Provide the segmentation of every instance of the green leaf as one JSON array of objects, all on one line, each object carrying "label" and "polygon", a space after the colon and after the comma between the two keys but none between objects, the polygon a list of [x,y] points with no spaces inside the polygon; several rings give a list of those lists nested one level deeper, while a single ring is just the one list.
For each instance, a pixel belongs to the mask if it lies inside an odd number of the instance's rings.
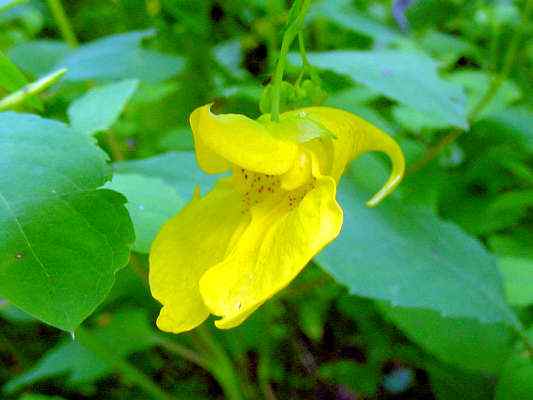
[{"label": "green leaf", "polygon": [[110,177],[110,169],[106,163],[106,155],[88,138],[78,134],[62,123],[30,115],[7,112],[0,114],[0,146],[2,150],[0,167],[0,294],[18,307],[41,320],[62,329],[72,331],[85,319],[106,296],[113,284],[115,272],[127,263],[129,252],[129,246],[134,240],[131,222],[124,206],[125,199],[114,191],[99,189]]},{"label": "green leaf", "polygon": [[[360,88],[344,91],[338,95],[330,97],[326,100],[325,105],[346,110],[357,115],[373,124],[386,132],[391,134],[396,131],[396,130],[386,118],[372,108],[363,104],[367,100],[373,100],[376,92],[361,93]],[[367,99],[364,98],[368,95]]]},{"label": "green leaf", "polygon": [[421,113],[411,107],[403,105],[395,105],[392,109],[392,113],[394,118],[402,127],[408,131],[418,133],[423,130],[440,129],[446,128],[448,124],[444,122],[435,119],[430,115]]},{"label": "green leaf", "polygon": [[505,289],[509,303],[516,306],[525,306],[533,304],[533,260],[528,258],[508,257],[502,257],[499,263],[500,271],[502,275]]},{"label": "green leaf", "polygon": [[141,47],[142,40],[153,35],[152,29],[145,31],[135,31],[109,36],[81,46],[62,60],[57,66],[68,68],[67,80],[75,81],[84,80],[113,80],[134,78],[148,82],[157,82],[165,80],[177,74],[183,66],[183,60],[179,56],[163,54],[152,50],[148,50]]},{"label": "green leaf", "polygon": [[188,201],[192,198],[196,186],[199,186],[203,194],[210,189],[218,178],[218,176],[212,175],[208,175],[202,172],[197,165],[194,152],[169,152],[154,157],[138,160],[125,161],[114,163],[114,169],[117,173],[136,174],[159,178],[176,189],[180,197]]},{"label": "green leaf", "polygon": [[[63,375],[68,375],[64,384],[68,387],[74,387],[95,382],[96,380],[109,374],[113,371],[112,366],[71,338],[67,338],[45,354],[34,367],[8,382],[3,389],[5,393],[13,393],[35,382],[48,378]],[[118,312],[114,315],[105,314],[101,316],[99,326],[91,330],[92,334],[117,357],[123,358],[135,352],[147,350],[157,343],[157,337],[152,329],[144,310],[132,310],[126,309]]]},{"label": "green leaf", "polygon": [[319,53],[309,54],[309,60],[314,66],[348,76],[354,81],[367,86],[381,93],[385,96],[395,100],[448,125],[464,128],[468,127],[466,116],[466,99],[460,87],[439,77],[437,71],[437,65],[435,61],[421,53],[396,50],[381,50],[377,51],[331,51]]},{"label": "green leaf", "polygon": [[0,0],[0,13],[4,12],[18,5],[28,2],[28,0]]},{"label": "green leaf", "polygon": [[136,235],[136,239],[133,249],[138,252],[144,253],[148,253],[152,242],[163,224],[171,217],[177,213],[184,204],[184,202],[173,187],[164,182],[160,179],[133,174],[115,174],[112,181],[104,186],[123,194],[128,200],[126,206],[132,219]]},{"label": "green leaf", "polygon": [[214,57],[221,67],[230,75],[238,79],[243,80],[251,75],[249,72],[241,66],[242,56],[241,44],[240,40],[236,39],[225,42],[223,42],[214,47],[213,52]]},{"label": "green leaf", "polygon": [[429,362],[426,367],[430,380],[432,388],[437,400],[456,400],[460,399],[477,400],[493,400],[494,396],[493,391],[493,381],[486,376],[479,374],[472,373],[459,370],[446,365],[442,365],[435,362]]},{"label": "green leaf", "polygon": [[309,12],[309,19],[326,18],[332,21],[343,28],[363,34],[370,37],[378,44],[386,45],[399,42],[406,39],[399,31],[394,30],[370,17],[357,12],[353,6],[353,2],[346,0],[341,0],[331,1],[323,0],[314,4]]},{"label": "green leaf", "polygon": [[57,41],[44,39],[20,43],[14,46],[9,50],[8,54],[15,64],[24,70],[35,76],[45,75],[54,69],[55,65],[72,51],[68,45],[62,41]]},{"label": "green leaf", "polygon": [[[316,261],[354,294],[389,301],[395,306],[427,308],[451,317],[469,317],[485,322],[496,322],[503,321],[518,327],[519,323],[505,302],[499,274],[494,258],[474,239],[468,236],[455,225],[441,220],[431,212],[405,204],[392,197],[372,210],[364,206],[365,200],[370,197],[368,186],[379,187],[380,183],[370,183],[370,173],[381,169],[373,158],[365,157],[352,164],[351,173],[340,183],[338,199],[344,210],[344,225],[340,236],[316,257]],[[386,180],[382,169],[381,182]]]},{"label": "green leaf", "polygon": [[427,351],[445,363],[457,366],[465,370],[481,372],[487,374],[499,372],[502,364],[512,351],[513,336],[509,328],[501,324],[484,324],[472,319],[461,319],[443,318],[437,313],[432,311],[410,308],[392,307],[382,303],[380,308],[384,314],[396,324],[408,337]]},{"label": "green leaf", "polygon": [[11,303],[0,300],[0,316],[10,322],[19,324],[37,322],[33,317],[14,306]]},{"label": "green leaf", "polygon": [[127,103],[139,85],[139,80],[126,80],[119,82],[110,84],[94,88],[90,90],[83,96],[70,104],[67,112],[72,128],[78,132],[85,135],[92,135],[98,132],[108,130],[116,122],[123,111]]}]

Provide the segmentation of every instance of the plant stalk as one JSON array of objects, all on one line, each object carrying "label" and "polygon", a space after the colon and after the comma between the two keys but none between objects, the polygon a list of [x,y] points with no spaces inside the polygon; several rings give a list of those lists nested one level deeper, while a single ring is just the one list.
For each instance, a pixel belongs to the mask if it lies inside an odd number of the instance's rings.
[{"label": "plant stalk", "polygon": [[[285,69],[287,56],[291,45],[303,26],[305,16],[309,8],[311,1],[309,0],[304,0],[295,21],[288,26],[283,36],[280,52],[273,79],[271,109],[271,120],[275,122],[279,122],[279,110],[280,102],[281,86]],[[299,5],[296,1],[293,7]]]},{"label": "plant stalk", "polygon": [[47,0],[49,7],[55,21],[58,26],[60,31],[63,38],[70,47],[73,48],[77,47],[79,44],[77,39],[72,28],[69,20],[64,9],[63,5],[60,0]]}]

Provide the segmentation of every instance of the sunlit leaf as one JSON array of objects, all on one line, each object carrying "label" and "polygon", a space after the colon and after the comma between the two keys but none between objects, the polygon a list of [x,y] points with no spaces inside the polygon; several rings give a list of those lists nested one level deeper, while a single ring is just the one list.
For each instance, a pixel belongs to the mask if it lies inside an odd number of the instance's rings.
[{"label": "sunlit leaf", "polygon": [[110,190],[98,189],[111,177],[105,154],[95,146],[89,138],[78,134],[62,123],[30,115],[7,112],[0,115],[0,215],[0,295],[31,315],[56,327],[71,331],[92,312],[113,286],[115,272],[126,264],[133,237],[131,222],[124,206],[125,198]]}]

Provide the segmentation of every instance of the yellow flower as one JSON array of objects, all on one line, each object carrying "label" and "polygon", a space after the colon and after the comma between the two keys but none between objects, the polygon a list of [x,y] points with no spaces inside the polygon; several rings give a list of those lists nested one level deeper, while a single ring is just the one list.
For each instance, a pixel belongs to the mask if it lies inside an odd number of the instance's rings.
[{"label": "yellow flower", "polygon": [[312,258],[339,234],[343,218],[342,210],[336,200],[336,186],[348,162],[366,151],[384,151],[392,160],[392,172],[386,184],[367,204],[374,206],[398,185],[404,173],[404,159],[401,150],[394,140],[367,122],[348,112],[326,107],[311,107],[283,113],[279,122],[272,122],[267,114],[256,121],[236,114],[215,115],[210,110],[210,104],[194,110],[190,118],[195,144],[196,155],[199,166],[208,173],[221,173],[231,169],[232,175],[220,179],[216,186],[202,199],[198,195],[162,228],[153,244],[150,255],[150,284],[153,296],[164,305],[156,323],[161,330],[177,333],[192,329],[200,324],[211,314],[222,317],[215,321],[216,326],[223,329],[235,327],[278,291],[287,286]]}]

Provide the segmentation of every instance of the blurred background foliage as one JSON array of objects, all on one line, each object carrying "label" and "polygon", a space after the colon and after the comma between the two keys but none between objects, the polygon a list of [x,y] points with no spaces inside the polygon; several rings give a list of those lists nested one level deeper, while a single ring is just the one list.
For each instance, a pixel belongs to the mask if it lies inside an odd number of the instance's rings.
[{"label": "blurred background foliage", "polygon": [[[147,290],[147,255],[152,239],[162,223],[188,202],[197,183],[205,194],[215,179],[196,170],[188,114],[196,107],[215,100],[216,110],[258,116],[262,88],[270,81],[290,4],[283,0],[224,1],[148,0],[93,0],[63,1],[68,21],[57,16],[57,1],[0,0],[0,50],[8,57],[0,58],[0,93],[2,97],[62,67],[69,69],[62,79],[36,97],[15,105],[14,109],[69,123],[76,134],[94,138],[113,162],[113,179],[105,185],[125,195],[136,238],[128,266],[119,271],[113,288],[98,295],[79,321],[92,314],[72,336],[23,312],[12,303],[55,326],[68,330],[76,328],[56,319],[55,312],[13,300],[0,302],[0,397],[8,399],[206,399],[210,398],[323,399],[533,399],[533,200],[532,27],[529,22],[530,0],[314,1],[306,21],[305,36],[311,64],[317,68],[327,97],[324,104],[346,109],[365,118],[395,137],[405,152],[410,169],[399,191],[376,210],[365,209],[363,200],[383,182],[388,166],[381,157],[366,156],[351,165],[338,192],[346,214],[342,236],[315,259],[298,279],[235,330],[216,331],[209,322],[195,332],[174,336],[156,331],[153,324],[159,308]],[[295,46],[287,81],[295,83],[301,71]],[[23,72],[17,85],[6,79],[15,64]],[[12,129],[0,118],[0,131]]]}]

